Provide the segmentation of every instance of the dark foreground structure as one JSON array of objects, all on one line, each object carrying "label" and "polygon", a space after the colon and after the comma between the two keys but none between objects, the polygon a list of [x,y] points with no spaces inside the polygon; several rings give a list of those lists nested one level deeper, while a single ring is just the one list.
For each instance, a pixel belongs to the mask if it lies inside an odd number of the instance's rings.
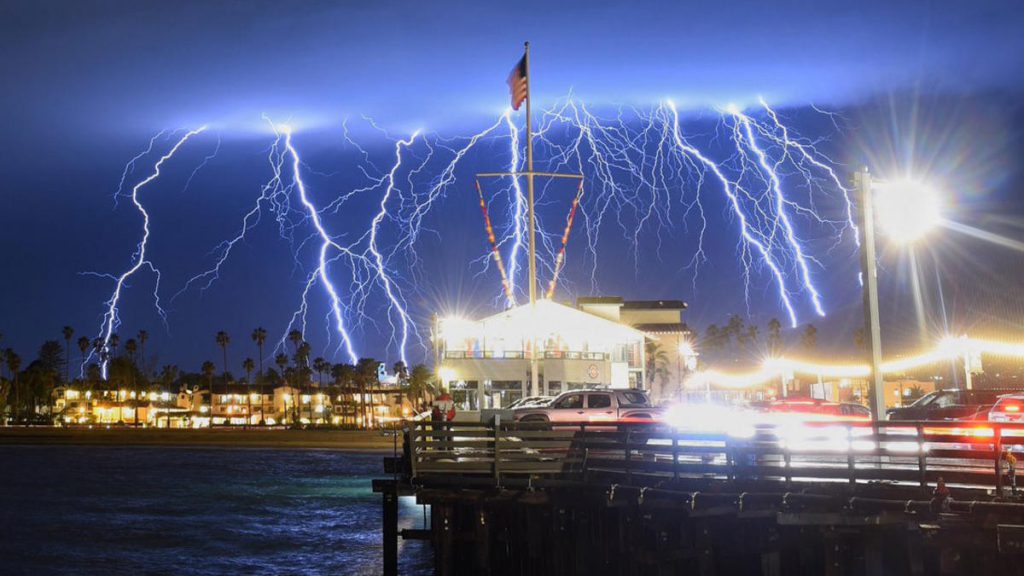
[{"label": "dark foreground structure", "polygon": [[[865,574],[1024,574],[1024,500],[1016,497],[1013,450],[1024,446],[1024,427],[992,424],[879,423],[817,424],[794,429],[762,428],[747,434],[688,432],[647,425],[454,424],[433,431],[428,423],[416,423],[406,433],[405,453],[385,462],[391,477],[373,483],[383,499],[385,573],[397,574],[398,538],[430,540],[434,549],[436,574]],[[431,509],[430,530],[397,530],[397,497],[411,494]]]}]

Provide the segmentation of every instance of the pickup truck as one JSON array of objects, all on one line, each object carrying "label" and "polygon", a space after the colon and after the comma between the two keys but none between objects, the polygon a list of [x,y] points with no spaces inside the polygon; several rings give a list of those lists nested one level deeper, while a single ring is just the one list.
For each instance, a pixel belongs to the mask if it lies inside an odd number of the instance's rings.
[{"label": "pickup truck", "polygon": [[514,420],[522,422],[602,422],[653,421],[657,419],[661,411],[653,407],[645,391],[632,389],[575,390],[562,393],[546,406],[536,407],[526,407],[513,411]]},{"label": "pickup truck", "polygon": [[975,389],[971,390],[953,389],[931,391],[908,406],[888,410],[888,419],[892,421],[901,420],[935,421],[946,420],[986,420],[989,411],[1002,395],[1021,392],[1020,390],[1006,389]]}]

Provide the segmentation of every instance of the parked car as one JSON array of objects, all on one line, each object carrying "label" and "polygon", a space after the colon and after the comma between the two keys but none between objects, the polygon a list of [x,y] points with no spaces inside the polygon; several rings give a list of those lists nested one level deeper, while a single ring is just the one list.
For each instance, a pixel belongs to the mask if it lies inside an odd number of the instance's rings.
[{"label": "parked car", "polygon": [[840,403],[810,398],[786,398],[757,406],[762,411],[773,414],[793,414],[798,418],[810,420],[861,421],[871,420],[871,414],[869,409],[862,405],[854,403]]},{"label": "parked car", "polygon": [[989,411],[987,416],[989,421],[994,422],[1010,422],[1019,423],[1024,422],[1024,393],[1014,393],[1000,396],[997,401]]},{"label": "parked car", "polygon": [[646,391],[631,389],[605,389],[603,390],[578,390],[565,392],[556,397],[549,405],[540,407],[524,407],[513,411],[514,420],[524,422],[608,422],[655,421],[662,410],[653,407]]},{"label": "parked car", "polygon": [[538,407],[548,405],[553,399],[553,397],[545,396],[529,396],[514,401],[506,408],[513,409],[529,407]]},{"label": "parked car", "polygon": [[975,389],[971,390],[949,389],[930,392],[908,406],[890,409],[888,415],[888,420],[929,421],[960,420],[987,420],[990,409],[999,401],[1001,396],[1009,394],[1021,394],[1022,390],[993,389],[981,390]]}]

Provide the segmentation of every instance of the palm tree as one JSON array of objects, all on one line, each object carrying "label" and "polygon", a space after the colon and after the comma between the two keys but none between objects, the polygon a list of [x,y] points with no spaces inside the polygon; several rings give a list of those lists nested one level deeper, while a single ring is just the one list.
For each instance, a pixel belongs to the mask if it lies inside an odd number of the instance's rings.
[{"label": "palm tree", "polygon": [[222,348],[223,356],[223,362],[224,372],[225,376],[228,373],[226,349],[228,344],[230,343],[230,338],[228,334],[224,331],[218,331],[216,335],[216,343]]},{"label": "palm tree", "polygon": [[393,368],[396,378],[396,383],[398,387],[398,396],[397,396],[399,412],[401,414],[403,399],[403,387],[407,384],[408,376],[408,369],[403,361],[399,360],[393,364]]},{"label": "palm tree", "polygon": [[215,371],[215,364],[208,360],[202,363],[201,367],[201,371],[204,377],[206,378],[209,392],[210,404],[210,408],[209,425],[211,429],[214,425],[214,402],[213,378]]},{"label": "palm tree", "polygon": [[15,410],[12,411],[15,421],[20,420],[21,409],[20,402],[20,392],[18,382],[18,374],[21,363],[21,358],[13,349],[8,348],[5,353],[7,366],[12,376],[12,387],[15,393]]},{"label": "palm tree", "polygon": [[[668,357],[667,352],[662,349],[660,344],[652,339],[645,342],[645,355],[648,385],[648,390],[653,391],[653,386],[656,376],[663,385],[668,373],[667,367],[668,365]],[[659,388],[659,394],[655,395],[660,398],[661,392]]]},{"label": "palm tree", "polygon": [[[297,376],[300,382],[300,393],[308,394],[311,388],[309,362],[309,357],[311,350],[310,345],[306,342],[301,342],[296,349],[296,353],[294,358]],[[310,421],[312,421],[312,402],[310,401],[309,405]]]},{"label": "palm tree", "polygon": [[351,402],[354,398],[352,387],[355,371],[354,365],[343,363],[338,363],[333,366],[331,370],[331,374],[334,380],[335,385],[340,389],[342,396],[347,397],[346,403]]},{"label": "palm tree", "polygon": [[265,393],[263,379],[264,374],[263,367],[263,357],[264,359],[263,349],[267,336],[267,332],[263,327],[258,327],[253,330],[251,337],[252,341],[256,343],[258,350],[258,367],[259,371],[257,376],[257,380],[259,385],[260,397],[261,419],[262,424],[264,419],[264,399]]},{"label": "palm tree", "polygon": [[254,368],[254,361],[250,358],[246,358],[243,362],[243,368],[246,373],[246,378],[248,391],[247,396],[248,408],[246,424],[246,428],[250,422],[251,423],[252,412],[251,393],[252,388],[251,375]]},{"label": "palm tree", "polygon": [[297,351],[299,346],[303,341],[303,334],[298,330],[291,330],[287,335],[287,339],[292,343]]},{"label": "palm tree", "polygon": [[[280,353],[275,356],[275,363],[278,367],[280,373],[283,377],[285,373],[285,368],[288,363],[288,359],[287,355],[283,353]],[[287,405],[285,405],[283,414],[284,414],[283,420],[287,420]],[[285,385],[290,385],[290,383],[286,382]]]},{"label": "palm tree", "polygon": [[379,362],[371,358],[362,358],[358,360],[355,370],[357,381],[360,391],[360,399],[362,407],[362,411],[364,428],[369,428],[372,424],[372,413],[373,409],[372,394],[370,398],[369,409],[370,413],[367,415],[367,389],[378,383],[378,368]]},{"label": "palm tree", "polygon": [[816,328],[813,324],[808,324],[801,337],[801,343],[806,350],[811,351],[815,349],[817,345],[817,334],[818,332]]},{"label": "palm tree", "polygon": [[130,338],[125,343],[125,351],[128,356],[130,364],[129,370],[131,379],[131,388],[135,396],[134,419],[134,426],[138,427],[138,414],[141,401],[139,397],[139,392],[135,375],[136,371],[135,353],[137,350],[137,344],[134,339]]},{"label": "palm tree", "polygon": [[320,357],[316,357],[313,362],[313,369],[317,372],[318,376],[318,385],[321,389],[323,386],[323,373],[329,369],[329,365],[324,358]]},{"label": "palm tree", "polygon": [[74,329],[69,326],[63,326],[62,332],[65,342],[65,364],[66,368],[65,381],[66,384],[70,382],[70,345],[71,339],[74,333]]},{"label": "palm tree", "polygon": [[853,336],[853,340],[855,345],[858,350],[862,350],[866,348],[866,339],[865,332],[863,328],[859,328],[854,331]]},{"label": "palm tree", "polygon": [[142,375],[147,378],[145,364],[146,366],[145,344],[149,337],[147,330],[139,330],[137,337],[140,348],[140,362]]},{"label": "palm tree", "polygon": [[432,372],[424,364],[417,364],[413,368],[409,377],[410,397],[414,400],[414,404],[418,404],[422,401],[423,397],[429,390],[432,377]]},{"label": "palm tree", "polygon": [[87,337],[83,336],[77,340],[77,345],[81,355],[83,365],[86,359],[86,353],[89,349],[91,345],[90,341]]},{"label": "palm tree", "polygon": [[768,322],[767,329],[768,334],[767,339],[769,354],[773,357],[777,357],[781,351],[782,338],[781,337],[781,323],[777,318],[773,318]]},{"label": "palm tree", "polygon": [[116,353],[120,343],[120,338],[118,334],[115,333],[110,336],[108,342],[109,346],[109,353],[111,357],[116,357]]}]

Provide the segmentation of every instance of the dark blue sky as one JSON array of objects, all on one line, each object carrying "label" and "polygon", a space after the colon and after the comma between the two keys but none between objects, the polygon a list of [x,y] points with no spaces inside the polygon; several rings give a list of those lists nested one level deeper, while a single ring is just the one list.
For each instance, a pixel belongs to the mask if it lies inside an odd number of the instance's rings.
[{"label": "dark blue sky", "polygon": [[[1024,17],[1013,2],[870,2],[523,2],[6,2],[0,5],[0,101],[8,131],[0,153],[0,346],[15,346],[25,357],[67,323],[91,338],[97,330],[110,283],[78,274],[85,269],[116,273],[127,267],[139,230],[138,215],[124,205],[114,211],[111,197],[124,164],[159,130],[210,123],[211,133],[195,143],[146,198],[156,215],[154,249],[171,292],[206,263],[206,251],[233,232],[267,176],[264,158],[269,139],[260,113],[291,120],[301,132],[310,167],[334,176],[320,180],[322,199],[350,184],[351,152],[340,145],[341,119],[367,114],[396,136],[420,127],[445,136],[479,131],[507,105],[504,78],[527,38],[533,42],[535,101],[547,105],[570,90],[598,108],[621,104],[646,106],[668,96],[690,111],[767,98],[846,166],[867,162],[880,171],[915,164],[952,180],[963,219],[1020,239],[1020,174],[1024,53]],[[122,315],[125,334],[148,328],[161,361],[191,366],[216,355],[212,332],[228,328],[240,348],[248,344],[248,330],[261,323],[276,335],[295,306],[302,281],[290,251],[270,225],[232,259],[224,281],[202,295],[188,294],[173,305],[170,334],[164,332],[147,298],[152,280],[143,276],[130,287]],[[682,297],[692,302],[691,318],[700,326],[746,310],[734,260],[736,234],[725,217],[709,233],[712,256],[695,283],[673,254],[693,250],[690,230],[674,229],[659,261],[652,236],[638,266],[611,233],[604,242],[612,265],[601,268],[599,290],[635,298]],[[433,213],[430,225],[446,234],[424,240],[427,274],[409,295],[420,320],[443,300],[486,311],[498,281],[491,272],[478,276],[468,263],[487,249],[468,179],[445,210]],[[936,245],[937,258],[921,257],[927,273],[948,284],[942,296],[962,300],[959,327],[997,320],[1004,328],[1020,325],[1020,299],[1008,298],[1009,277],[967,288],[962,280],[1024,268],[1020,256],[958,237]],[[830,253],[820,272],[830,313],[821,340],[845,347],[859,314],[859,296],[849,280],[856,264],[847,246]],[[780,313],[769,282],[761,276],[753,286],[750,311],[759,323]],[[887,302],[897,318],[908,309],[905,277],[887,287]],[[365,354],[395,360],[370,326],[358,336]],[[184,180],[220,136],[223,150],[183,193]],[[806,107],[812,104],[844,114],[841,132]],[[362,128],[375,159],[387,160],[391,146]],[[566,279],[586,287],[583,265],[570,262]],[[494,165],[485,153],[466,169]],[[905,262],[895,254],[890,265],[895,276]],[[562,208],[552,206],[548,219],[564,218]],[[315,322],[314,345],[322,338],[322,323]],[[894,321],[896,334],[913,333]]]}]

